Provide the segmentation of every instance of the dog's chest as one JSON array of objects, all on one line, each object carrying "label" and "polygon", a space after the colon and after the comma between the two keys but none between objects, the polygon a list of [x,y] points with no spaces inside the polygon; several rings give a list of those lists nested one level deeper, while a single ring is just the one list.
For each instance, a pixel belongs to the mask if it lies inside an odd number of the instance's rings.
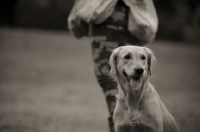
[{"label": "dog's chest", "polygon": [[137,120],[139,118],[140,112],[138,109],[131,109],[125,106],[124,103],[117,102],[116,107],[114,112],[114,116],[112,117],[114,117],[114,121],[115,123],[120,122],[122,122],[126,124],[130,124],[133,120]]}]

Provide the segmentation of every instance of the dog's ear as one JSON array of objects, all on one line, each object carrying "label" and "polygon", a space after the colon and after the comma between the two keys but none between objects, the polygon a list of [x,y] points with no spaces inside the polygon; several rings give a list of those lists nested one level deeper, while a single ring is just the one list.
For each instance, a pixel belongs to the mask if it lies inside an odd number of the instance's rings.
[{"label": "dog's ear", "polygon": [[114,78],[117,74],[117,67],[118,53],[118,48],[117,48],[113,50],[111,55],[109,61],[111,67],[110,72],[110,73]]},{"label": "dog's ear", "polygon": [[153,52],[148,48],[145,48],[146,54],[147,52],[148,60],[147,59],[148,66],[148,70],[151,77],[151,72],[153,67],[155,66],[156,60],[156,59]]}]

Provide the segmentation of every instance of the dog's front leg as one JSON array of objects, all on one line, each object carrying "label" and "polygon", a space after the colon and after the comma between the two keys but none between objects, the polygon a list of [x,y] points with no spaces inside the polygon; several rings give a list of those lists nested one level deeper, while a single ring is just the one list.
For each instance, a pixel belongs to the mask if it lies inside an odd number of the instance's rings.
[{"label": "dog's front leg", "polygon": [[136,124],[140,129],[141,127],[144,132],[163,132],[163,128],[162,123],[157,121],[156,119],[152,119],[151,117],[151,119],[141,118],[141,120],[136,122]]},{"label": "dog's front leg", "polygon": [[130,132],[130,126],[127,125],[123,123],[119,124],[117,124],[115,128],[115,132]]},{"label": "dog's front leg", "polygon": [[115,132],[143,132],[142,129],[141,129],[137,126],[135,126],[133,127],[128,124],[123,123],[121,124],[117,124],[115,128]]},{"label": "dog's front leg", "polygon": [[157,118],[151,117],[153,116],[147,117],[145,115],[141,115],[131,120],[130,125],[130,126],[135,127],[139,127],[137,128],[143,131],[141,132],[163,132],[163,130],[162,123],[157,120]]}]

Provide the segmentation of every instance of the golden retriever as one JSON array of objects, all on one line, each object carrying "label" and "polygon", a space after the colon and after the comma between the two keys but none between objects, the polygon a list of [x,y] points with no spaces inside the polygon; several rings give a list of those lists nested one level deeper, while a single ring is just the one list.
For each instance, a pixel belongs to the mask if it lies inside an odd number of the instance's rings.
[{"label": "golden retriever", "polygon": [[109,62],[111,66],[110,74],[115,77],[118,83],[118,91],[116,107],[115,108],[113,118],[115,129],[116,132],[179,132],[179,129],[173,117],[166,108],[160,99],[160,98],[156,91],[149,81],[149,77],[151,74],[152,68],[156,61],[155,57],[150,49],[145,47],[131,46],[121,46],[123,47],[116,48],[111,55]]}]

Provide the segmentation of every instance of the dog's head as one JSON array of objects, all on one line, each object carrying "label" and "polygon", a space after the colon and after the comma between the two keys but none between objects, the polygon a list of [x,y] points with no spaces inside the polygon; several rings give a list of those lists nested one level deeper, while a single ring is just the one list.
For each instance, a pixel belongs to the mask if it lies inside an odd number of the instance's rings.
[{"label": "dog's head", "polygon": [[151,50],[145,47],[131,46],[121,46],[123,47],[116,48],[111,55],[110,60],[111,69],[110,72],[112,76],[120,78],[125,81],[129,83],[132,87],[133,86],[141,85],[143,81],[147,79],[151,74],[152,68],[156,61],[156,59]]}]

